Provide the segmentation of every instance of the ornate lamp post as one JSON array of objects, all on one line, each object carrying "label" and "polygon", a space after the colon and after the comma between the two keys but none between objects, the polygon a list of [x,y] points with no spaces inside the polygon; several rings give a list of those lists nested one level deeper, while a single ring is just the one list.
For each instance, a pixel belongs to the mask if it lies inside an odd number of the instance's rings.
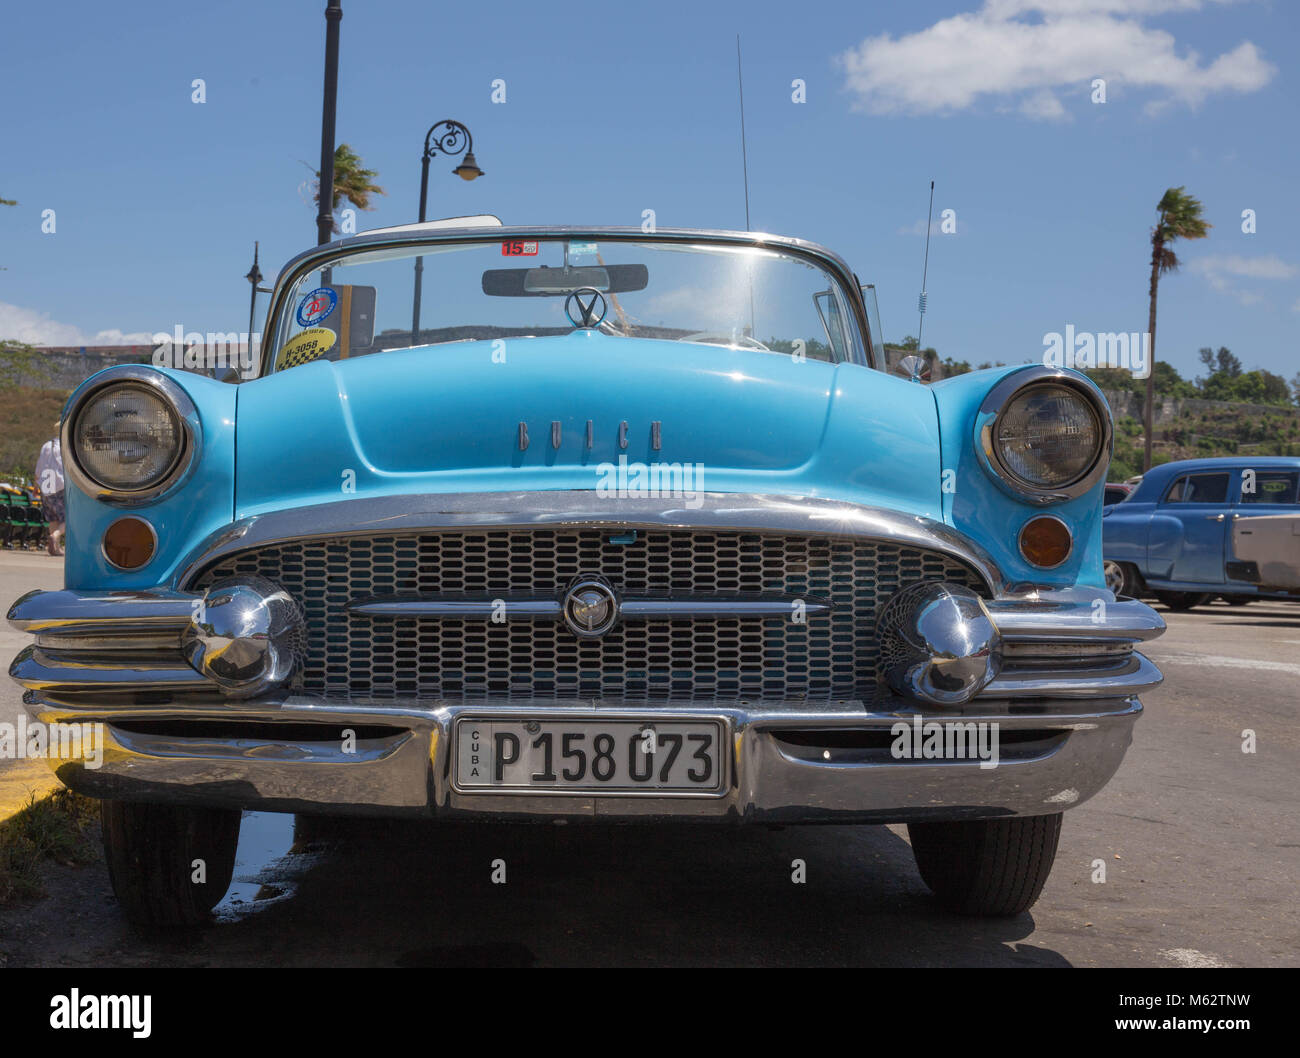
[{"label": "ornate lamp post", "polygon": [[265,278],[259,269],[258,254],[259,243],[255,240],[255,250],[254,261],[250,270],[245,277],[250,283],[251,288],[250,305],[250,312],[248,330],[248,340],[251,346],[255,320],[255,308],[258,285]]},{"label": "ornate lamp post", "polygon": [[[477,166],[472,147],[472,135],[465,125],[455,120],[444,119],[431,127],[426,135],[423,154],[418,220],[422,224],[426,219],[426,205],[430,164],[431,158],[438,153],[454,157],[464,152],[464,159],[451,171],[466,181],[471,181],[485,174]],[[412,336],[412,345],[418,343],[422,284],[422,257],[417,257],[415,264]]]}]

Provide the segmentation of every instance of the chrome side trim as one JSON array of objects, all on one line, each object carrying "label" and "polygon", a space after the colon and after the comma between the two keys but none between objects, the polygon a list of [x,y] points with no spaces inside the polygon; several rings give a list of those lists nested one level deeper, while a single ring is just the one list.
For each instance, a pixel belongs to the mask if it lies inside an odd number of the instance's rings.
[{"label": "chrome side trim", "polygon": [[1076,588],[1057,591],[1045,591],[1016,596],[1001,596],[985,602],[986,608],[1007,641],[1078,639],[1083,641],[1110,640],[1137,642],[1153,639],[1167,630],[1163,618],[1149,606],[1134,599],[1115,599],[1109,591]]},{"label": "chrome side trim", "polygon": [[87,591],[69,590],[28,592],[13,603],[7,613],[8,623],[19,631],[67,636],[109,635],[173,631],[180,632],[188,628],[197,594],[156,589],[145,591],[131,590]]},{"label": "chrome side trim", "polygon": [[490,620],[499,613],[504,620],[526,620],[559,619],[562,613],[562,604],[559,600],[533,597],[475,598],[458,598],[425,596],[381,596],[357,599],[346,604],[349,611],[370,616],[377,616]]},{"label": "chrome side trim", "polygon": [[985,689],[981,697],[996,698],[1049,697],[1056,698],[1088,698],[1135,695],[1159,685],[1164,679],[1158,668],[1142,654],[1134,652],[1117,660],[1098,659],[1091,667],[1006,667]]},{"label": "chrome side trim", "polygon": [[107,657],[59,651],[29,644],[16,656],[9,669],[10,676],[29,690],[54,694],[106,694],[178,690],[185,691],[212,689],[216,686],[187,664],[178,654],[141,656],[122,653]]},{"label": "chrome side trim", "polygon": [[[560,619],[564,611],[561,600],[532,597],[458,598],[443,596],[384,596],[358,599],[347,604],[348,611],[374,616],[500,620],[523,620]],[[796,604],[803,604],[806,615],[813,616],[831,612],[832,604],[816,599],[801,600],[788,596],[772,596],[763,598],[718,597],[634,598],[621,600],[618,610],[620,617],[635,619],[751,618],[790,617]]]},{"label": "chrome side trim", "polygon": [[221,529],[202,542],[178,565],[171,586],[184,589],[204,567],[237,552],[294,540],[445,529],[510,528],[604,525],[617,530],[663,528],[745,530],[763,533],[871,539],[932,550],[956,558],[978,572],[995,596],[1006,589],[1006,579],[993,558],[982,548],[942,522],[922,516],[820,498],[720,493],[704,494],[700,508],[664,508],[661,500],[628,498],[614,503],[590,490],[520,492],[421,494],[345,500],[251,516]]}]

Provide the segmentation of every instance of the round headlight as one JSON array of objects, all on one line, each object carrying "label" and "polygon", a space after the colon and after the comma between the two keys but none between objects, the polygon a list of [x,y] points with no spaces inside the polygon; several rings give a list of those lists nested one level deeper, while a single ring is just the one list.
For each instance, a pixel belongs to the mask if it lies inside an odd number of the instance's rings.
[{"label": "round headlight", "polygon": [[997,417],[993,432],[997,458],[1006,472],[1023,484],[1038,489],[1064,488],[1080,480],[1096,465],[1105,444],[1103,427],[1093,403],[1076,387],[1055,383],[1027,385],[1010,399]]},{"label": "round headlight", "polygon": [[75,458],[87,476],[104,488],[117,492],[136,492],[148,489],[165,480],[179,463],[184,447],[184,432],[177,410],[159,391],[146,385],[125,382],[108,385],[91,395],[77,412],[72,431]]}]

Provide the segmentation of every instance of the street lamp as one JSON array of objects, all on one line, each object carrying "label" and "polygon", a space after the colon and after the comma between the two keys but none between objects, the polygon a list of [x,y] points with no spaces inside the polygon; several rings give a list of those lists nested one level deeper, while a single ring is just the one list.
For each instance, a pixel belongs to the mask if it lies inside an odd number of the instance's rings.
[{"label": "street lamp", "polygon": [[250,311],[247,335],[248,353],[251,362],[253,337],[255,321],[256,298],[258,291],[258,286],[264,278],[259,268],[259,243],[255,240],[255,249],[254,260],[250,269],[245,277],[250,283]]},{"label": "street lamp", "polygon": [[255,321],[255,308],[258,285],[264,278],[259,268],[259,243],[255,240],[255,252],[253,264],[245,277],[250,283],[251,289],[248,333],[250,344],[252,339]]},{"label": "street lamp", "polygon": [[[444,119],[431,127],[426,135],[423,154],[418,221],[423,224],[426,219],[426,206],[430,161],[435,154],[454,156],[464,153],[464,159],[451,171],[467,182],[484,175],[483,171],[477,166],[472,147],[472,135],[465,125],[455,120]],[[417,257],[415,265],[412,336],[412,346],[418,343],[422,283],[422,257]]]}]

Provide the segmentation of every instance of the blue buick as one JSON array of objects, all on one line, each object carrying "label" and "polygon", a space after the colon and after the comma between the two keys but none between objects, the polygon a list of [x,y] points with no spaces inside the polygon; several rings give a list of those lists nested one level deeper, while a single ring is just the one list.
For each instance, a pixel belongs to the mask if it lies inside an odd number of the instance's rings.
[{"label": "blue buick", "polygon": [[35,637],[10,666],[34,723],[99,725],[104,757],[52,761],[64,784],[102,800],[106,857],[119,902],[135,922],[155,926],[200,922],[228,887],[242,810],[539,822],[906,823],[922,877],[945,904],[965,914],[1016,915],[1037,899],[1055,855],[1063,812],[1097,794],[1119,766],[1157,670],[1136,648],[1165,626],[1143,602],[1118,598],[1103,578],[1102,501],[1113,438],[1103,396],[1083,374],[1037,366],[998,367],[926,385],[916,358],[888,373],[873,296],[838,255],[803,240],[740,232],[503,226],[489,217],[371,232],[314,248],[289,261],[275,283],[259,360],[247,377],[224,380],[153,366],[116,366],[91,377],[70,396],[61,421],[70,528],[64,589],[25,595],[8,611],[11,624]]}]

